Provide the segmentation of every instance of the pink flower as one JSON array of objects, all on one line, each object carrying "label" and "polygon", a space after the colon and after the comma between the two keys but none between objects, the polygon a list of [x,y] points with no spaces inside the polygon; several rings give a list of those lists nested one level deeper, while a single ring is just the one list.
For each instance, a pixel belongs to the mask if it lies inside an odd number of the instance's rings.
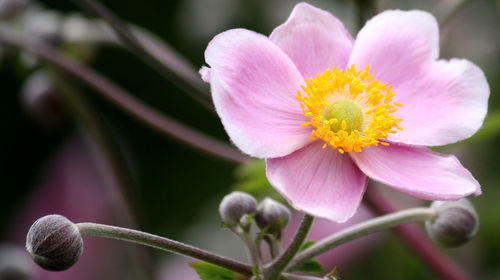
[{"label": "pink flower", "polygon": [[233,29],[217,35],[209,44],[205,52],[205,59],[210,68],[204,66],[200,71],[203,79],[210,83],[215,107],[230,138],[238,148],[249,155],[267,160],[267,176],[270,182],[293,206],[310,214],[339,222],[346,221],[354,214],[359,205],[366,187],[368,177],[419,198],[434,200],[454,200],[474,193],[481,194],[480,185],[454,156],[435,153],[424,147],[445,145],[470,137],[480,128],[486,114],[489,88],[483,72],[474,64],[464,59],[438,60],[438,24],[433,16],[423,11],[386,11],[369,20],[354,40],[339,20],[330,14],[302,2],[295,7],[289,19],[268,37],[243,29]]}]

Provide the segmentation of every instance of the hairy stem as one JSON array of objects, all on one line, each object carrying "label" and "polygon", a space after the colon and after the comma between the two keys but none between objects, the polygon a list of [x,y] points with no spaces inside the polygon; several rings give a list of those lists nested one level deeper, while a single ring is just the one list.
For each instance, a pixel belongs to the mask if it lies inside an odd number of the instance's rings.
[{"label": "hairy stem", "polygon": [[413,208],[375,218],[361,223],[343,230],[332,235],[316,243],[296,256],[287,268],[287,271],[292,270],[310,259],[320,255],[323,253],[349,241],[371,233],[405,223],[419,221],[426,221],[434,219],[437,215],[436,211],[428,208]]},{"label": "hairy stem", "polygon": [[138,36],[123,22],[113,13],[97,1],[91,0],[74,0],[77,4],[89,10],[100,17],[109,24],[123,42],[144,61],[151,66],[168,79],[176,84],[186,92],[194,99],[206,107],[213,111],[213,107],[210,97],[208,87],[200,78],[196,71],[183,59],[172,50],[154,42],[142,36]]},{"label": "hairy stem", "polygon": [[249,259],[254,266],[256,265],[260,267],[261,264],[259,256],[256,245],[252,238],[251,234],[247,232],[243,232],[239,234],[239,235],[245,244],[245,245]]},{"label": "hairy stem", "polygon": [[[392,229],[401,240],[405,241],[410,248],[420,260],[440,278],[443,279],[458,280],[473,279],[464,270],[445,256],[429,239],[420,229],[413,225],[401,225]],[[389,203],[389,201],[379,194],[377,190],[373,187],[369,187],[365,195],[365,202],[373,211],[377,215],[381,215],[397,211],[397,208]]]},{"label": "hairy stem", "polygon": [[265,270],[266,280],[277,280],[290,262],[297,253],[304,241],[309,231],[311,226],[314,219],[311,215],[305,214],[297,231],[292,239],[290,243],[283,253],[268,266]]},{"label": "hairy stem", "polygon": [[222,256],[217,255],[199,248],[188,245],[177,241],[151,234],[135,230],[107,225],[92,223],[78,223],[77,226],[82,235],[102,237],[127,241],[144,245],[190,257],[210,263],[236,272],[248,276],[252,275],[252,268],[250,266]]},{"label": "hairy stem", "polygon": [[47,44],[40,41],[30,39],[17,36],[11,31],[6,28],[0,28],[0,42],[9,46],[26,50],[36,54],[41,58],[84,82],[97,91],[103,97],[117,106],[136,119],[159,132],[180,142],[188,145],[206,153],[223,159],[231,162],[240,163],[244,162],[248,158],[229,145],[201,133],[168,117],[137,99],[120,87],[93,70],[89,68],[70,60],[62,55],[56,50]]}]

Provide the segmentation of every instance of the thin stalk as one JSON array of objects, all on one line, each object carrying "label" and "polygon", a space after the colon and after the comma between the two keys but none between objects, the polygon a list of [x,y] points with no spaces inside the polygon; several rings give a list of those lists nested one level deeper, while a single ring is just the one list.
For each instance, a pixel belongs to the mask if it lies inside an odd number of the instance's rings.
[{"label": "thin stalk", "polygon": [[299,250],[305,239],[309,231],[311,226],[314,219],[311,215],[305,214],[297,231],[292,239],[290,243],[283,253],[276,259],[266,268],[265,267],[266,280],[277,280],[286,267],[292,260]]},{"label": "thin stalk", "polygon": [[248,257],[254,267],[256,265],[260,267],[261,264],[259,256],[255,242],[252,240],[252,236],[247,232],[243,232],[239,234],[239,235],[245,244],[246,249],[247,251]]},{"label": "thin stalk", "polygon": [[313,277],[315,276],[298,275],[287,273],[283,273],[283,275],[282,279],[291,280],[322,280],[326,278]]},{"label": "thin stalk", "polygon": [[354,1],[355,5],[356,23],[357,30],[360,30],[365,24],[368,18],[369,18],[374,15],[375,11],[375,5],[374,0],[356,0]]},{"label": "thin stalk", "polygon": [[252,268],[250,266],[196,247],[163,237],[135,230],[107,225],[92,223],[80,223],[76,225],[80,231],[81,235],[90,236],[102,237],[120,240],[127,241],[144,245],[166,251],[197,259],[203,261],[228,269],[247,276],[252,276]]},{"label": "thin stalk", "polygon": [[442,28],[446,26],[452,18],[462,10],[465,6],[471,2],[473,1],[471,0],[462,0],[456,4],[447,12],[445,16],[443,16],[439,22],[440,27]]},{"label": "thin stalk", "polygon": [[36,40],[21,37],[16,35],[7,28],[0,28],[0,42],[9,46],[26,50],[32,52],[49,63],[63,70],[87,84],[98,92],[103,97],[117,106],[136,119],[140,121],[149,127],[181,143],[186,144],[201,151],[228,161],[236,163],[242,163],[248,158],[227,144],[212,138],[195,130],[168,117],[137,99],[120,87],[90,68],[66,58],[62,54],[46,43]]},{"label": "thin stalk", "polygon": [[214,110],[210,97],[208,87],[200,78],[196,71],[184,60],[171,49],[165,48],[151,40],[144,40],[148,38],[137,36],[129,28],[124,22],[99,2],[92,0],[73,0],[79,5],[97,15],[107,22],[116,33],[120,39],[147,63],[168,79],[176,84],[190,95],[194,99],[212,111]]},{"label": "thin stalk", "polygon": [[[392,229],[400,239],[402,239],[422,262],[441,279],[458,280],[473,279],[468,274],[468,273],[444,255],[429,239],[420,229],[413,225],[401,225]],[[378,191],[372,187],[367,190],[365,197],[365,202],[367,206],[371,208],[376,215],[381,215],[397,211],[397,208],[382,196],[380,195]]]},{"label": "thin stalk", "polygon": [[412,208],[372,219],[358,224],[336,233],[316,243],[307,249],[297,255],[287,268],[287,271],[292,270],[309,260],[326,252],[342,244],[360,237],[401,224],[411,222],[433,220],[437,215],[436,211],[428,208]]}]

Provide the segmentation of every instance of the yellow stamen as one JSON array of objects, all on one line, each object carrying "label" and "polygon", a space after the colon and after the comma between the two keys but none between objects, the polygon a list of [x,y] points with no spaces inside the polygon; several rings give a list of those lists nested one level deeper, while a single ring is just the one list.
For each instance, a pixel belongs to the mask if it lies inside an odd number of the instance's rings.
[{"label": "yellow stamen", "polygon": [[325,143],[322,148],[329,146],[341,153],[354,151],[361,152],[363,147],[382,145],[386,146],[390,144],[382,140],[387,139],[389,133],[397,133],[395,129],[404,130],[399,124],[402,120],[390,115],[397,111],[399,107],[403,107],[402,103],[392,102],[392,98],[396,95],[392,90],[392,85],[382,84],[369,73],[369,65],[364,70],[356,71],[354,64],[345,71],[335,68],[326,70],[321,74],[317,74],[315,78],[306,78],[306,85],[302,86],[303,92],[299,91],[296,97],[305,116],[309,117],[310,121],[302,124],[302,126],[313,126],[311,141],[322,139]]}]

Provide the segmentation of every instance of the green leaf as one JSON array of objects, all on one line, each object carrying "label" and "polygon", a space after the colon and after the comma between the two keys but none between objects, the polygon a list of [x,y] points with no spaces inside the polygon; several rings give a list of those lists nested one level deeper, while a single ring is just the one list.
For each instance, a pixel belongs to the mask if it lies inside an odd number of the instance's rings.
[{"label": "green leaf", "polygon": [[303,272],[313,274],[325,274],[326,272],[326,270],[324,268],[318,261],[314,260],[310,260],[306,262],[294,269],[294,271],[299,272]]},{"label": "green leaf", "polygon": [[284,199],[278,193],[270,184],[267,179],[265,170],[266,166],[264,160],[253,159],[239,166],[235,171],[234,175],[236,180],[232,188],[235,190],[245,192],[250,194],[260,200],[265,197],[270,197],[280,202],[284,202]]},{"label": "green leaf", "polygon": [[329,280],[338,280],[342,279],[338,276],[338,271],[337,267],[335,267],[332,272],[331,272],[325,277]]},{"label": "green leaf", "polygon": [[[326,271],[322,265],[317,261],[313,259],[308,261],[294,269],[294,271],[303,272],[313,274],[324,274],[327,272]],[[305,241],[302,245],[299,250],[299,252],[302,252],[316,243],[315,241],[309,240],[310,241]]]},{"label": "green leaf", "polygon": [[299,252],[301,252],[307,249],[316,243],[316,242],[312,240],[307,240],[309,241],[305,241],[301,246],[299,250]]},{"label": "green leaf", "polygon": [[245,276],[237,273],[218,266],[203,262],[198,262],[190,264],[190,265],[196,272],[202,280],[248,280]]}]

